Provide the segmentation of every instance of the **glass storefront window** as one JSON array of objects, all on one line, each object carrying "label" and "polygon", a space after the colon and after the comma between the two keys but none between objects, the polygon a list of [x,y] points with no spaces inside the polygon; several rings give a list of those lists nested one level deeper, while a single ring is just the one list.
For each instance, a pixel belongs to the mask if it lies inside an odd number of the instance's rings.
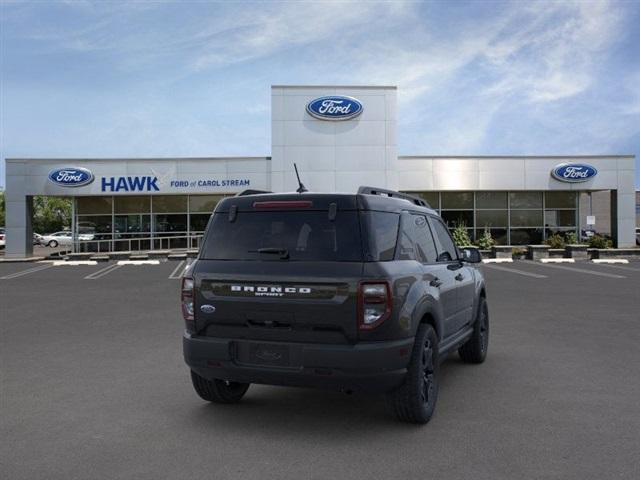
[{"label": "glass storefront window", "polygon": [[478,228],[482,228],[486,226],[493,227],[508,227],[508,210],[478,210],[476,213],[476,220]]},{"label": "glass storefront window", "polygon": [[462,211],[442,211],[440,215],[450,229],[463,224],[467,227],[474,227],[473,216],[473,210],[464,210]]},{"label": "glass storefront window", "polygon": [[187,212],[187,196],[175,195],[159,195],[152,197],[152,207],[153,213],[176,213]]},{"label": "glass storefront window", "polygon": [[543,233],[542,228],[531,228],[527,229],[510,229],[511,245],[534,245],[541,244],[543,240]]},{"label": "glass storefront window", "polygon": [[440,206],[439,203],[439,192],[407,192],[408,194],[424,199],[429,205],[433,210],[438,210]]},{"label": "glass storefront window", "polygon": [[543,226],[543,217],[542,210],[512,210],[510,213],[510,223],[511,227],[524,227]]},{"label": "glass storefront window", "polygon": [[575,227],[576,223],[576,214],[575,210],[546,210],[544,214],[545,222],[544,222],[546,227]]},{"label": "glass storefront window", "polygon": [[190,196],[189,199],[190,204],[189,207],[189,211],[192,213],[197,212],[212,213],[216,206],[218,202],[222,200],[226,196],[220,195],[200,195],[196,196]]},{"label": "glass storefront window", "polygon": [[81,215],[77,217],[76,229],[78,234],[98,234],[111,233],[112,231],[111,219],[112,219],[111,215]]},{"label": "glass storefront window", "polygon": [[187,231],[187,214],[153,214],[153,229],[156,234],[160,233],[164,234],[165,233],[181,232],[182,233]]},{"label": "glass storefront window", "polygon": [[576,209],[576,192],[566,191],[555,191],[551,192],[545,192],[545,208],[559,208]]},{"label": "glass storefront window", "polygon": [[151,197],[149,196],[116,196],[114,199],[114,210],[116,214],[121,213],[150,213]]},{"label": "glass storefront window", "polygon": [[143,232],[146,233],[150,232],[150,215],[138,215],[132,214],[130,215],[116,215],[114,219],[115,221],[115,229],[116,233],[125,234],[135,234]]},{"label": "glass storefront window", "polygon": [[525,209],[542,208],[542,192],[509,192],[510,209]]},{"label": "glass storefront window", "polygon": [[84,214],[106,214],[111,215],[112,211],[112,197],[76,197],[76,213],[81,215]]},{"label": "glass storefront window", "polygon": [[[491,234],[492,239],[499,245],[505,245],[508,243],[507,228],[490,228],[489,230]],[[484,233],[484,228],[476,228],[476,240],[482,237]]]},{"label": "glass storefront window", "polygon": [[489,192],[476,192],[476,209],[507,209],[507,192]]},{"label": "glass storefront window", "polygon": [[473,209],[473,192],[442,192],[441,196],[442,202],[442,209]]}]

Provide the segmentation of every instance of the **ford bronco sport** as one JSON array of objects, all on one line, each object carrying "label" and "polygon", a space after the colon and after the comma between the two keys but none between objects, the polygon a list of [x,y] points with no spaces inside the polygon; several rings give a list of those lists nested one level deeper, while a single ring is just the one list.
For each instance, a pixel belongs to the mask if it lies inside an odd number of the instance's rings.
[{"label": "ford bronco sport", "polygon": [[239,402],[251,383],[328,388],[346,391],[384,392],[393,416],[406,422],[427,423],[433,414],[438,393],[440,361],[456,349],[464,362],[483,363],[488,347],[489,323],[484,280],[480,271],[470,264],[480,262],[480,253],[474,248],[457,249],[444,223],[424,200],[397,192],[361,186],[357,194],[290,193],[280,194],[250,192],[221,200],[207,226],[199,256],[186,273],[182,283],[182,309],[186,327],[183,339],[184,354],[196,393],[205,400],[218,403]]}]

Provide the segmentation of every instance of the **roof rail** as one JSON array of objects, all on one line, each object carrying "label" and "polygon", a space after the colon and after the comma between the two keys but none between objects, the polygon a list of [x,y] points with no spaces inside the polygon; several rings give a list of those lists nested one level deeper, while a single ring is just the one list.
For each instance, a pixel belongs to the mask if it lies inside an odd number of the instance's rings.
[{"label": "roof rail", "polygon": [[395,198],[406,200],[416,205],[421,206],[428,208],[432,208],[430,206],[424,199],[407,194],[391,190],[375,187],[364,186],[360,186],[357,193],[360,194],[365,194],[385,196]]},{"label": "roof rail", "polygon": [[264,190],[250,189],[246,189],[236,194],[235,196],[243,196],[259,194],[265,194],[272,193],[274,192]]}]

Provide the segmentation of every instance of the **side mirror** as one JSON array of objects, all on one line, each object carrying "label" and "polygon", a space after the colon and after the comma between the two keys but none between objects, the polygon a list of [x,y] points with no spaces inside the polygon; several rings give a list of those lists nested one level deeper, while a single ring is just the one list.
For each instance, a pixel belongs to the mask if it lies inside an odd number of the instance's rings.
[{"label": "side mirror", "polygon": [[464,262],[471,263],[480,263],[482,259],[481,253],[480,253],[479,249],[472,247],[465,247],[461,249],[461,257]]}]

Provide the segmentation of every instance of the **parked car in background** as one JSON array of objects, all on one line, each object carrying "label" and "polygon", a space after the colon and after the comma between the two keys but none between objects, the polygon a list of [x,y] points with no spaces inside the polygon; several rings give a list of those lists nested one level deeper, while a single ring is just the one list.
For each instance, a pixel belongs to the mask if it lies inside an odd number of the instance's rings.
[{"label": "parked car in background", "polygon": [[636,228],[636,243],[639,247],[640,245],[640,228]]},{"label": "parked car in background", "polygon": [[5,232],[4,228],[0,228],[0,249],[3,249],[5,246]]},{"label": "parked car in background", "polygon": [[[73,244],[72,233],[71,231],[61,231],[46,235],[42,235],[41,244],[47,246],[54,248],[60,246],[70,246]],[[77,237],[78,240],[83,241],[88,241],[94,238],[94,234],[79,234]]]}]

